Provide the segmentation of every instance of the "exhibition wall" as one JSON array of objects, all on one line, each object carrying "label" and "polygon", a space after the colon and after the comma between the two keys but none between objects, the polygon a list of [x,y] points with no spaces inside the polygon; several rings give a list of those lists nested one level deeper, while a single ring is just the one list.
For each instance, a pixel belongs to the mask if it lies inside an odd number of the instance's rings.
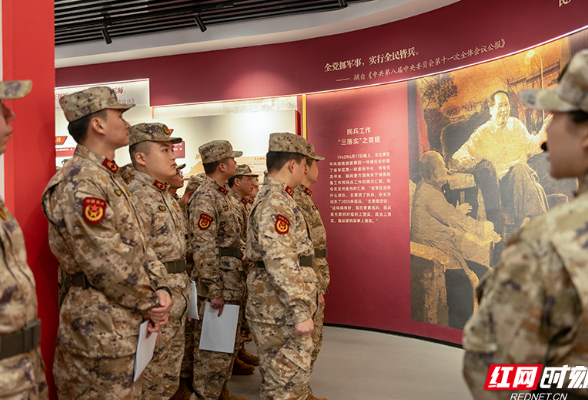
[{"label": "exhibition wall", "polygon": [[[304,95],[305,101],[297,105],[309,141],[326,160],[319,163],[319,183],[311,188],[327,229],[331,283],[327,298],[326,321],[330,323],[393,331],[461,344],[461,327],[474,308],[473,285],[494,263],[507,234],[520,223],[514,204],[491,206],[501,193],[478,184],[473,170],[453,171],[452,157],[474,131],[493,118],[488,96],[502,89],[510,102],[505,118],[514,118],[530,141],[541,137],[547,117],[524,109],[517,102],[518,91],[528,87],[553,86],[566,60],[579,48],[588,47],[585,32],[565,36],[584,27],[588,3],[577,1],[543,0],[517,2],[463,0],[450,6],[401,21],[355,32],[289,43],[57,69],[56,78],[59,86],[142,79],[149,79],[150,107],[275,96]],[[545,180],[544,161],[516,160],[528,174],[521,208],[531,190],[545,190],[544,210],[568,199],[572,187],[557,187]],[[416,212],[413,200],[425,185],[420,166],[424,154],[440,161],[439,173],[452,169],[443,188],[420,196]],[[428,211],[434,206],[444,209],[436,220],[443,226],[432,239],[419,234],[413,225],[433,215]],[[259,148],[266,146],[266,139],[259,136]],[[203,133],[197,141],[212,137]],[[466,221],[468,229],[454,221]],[[454,218],[445,222],[446,214]]]}]

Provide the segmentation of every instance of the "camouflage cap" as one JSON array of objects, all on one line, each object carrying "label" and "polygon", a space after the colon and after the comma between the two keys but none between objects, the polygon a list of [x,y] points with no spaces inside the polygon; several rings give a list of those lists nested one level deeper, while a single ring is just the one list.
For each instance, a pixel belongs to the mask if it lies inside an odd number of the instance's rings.
[{"label": "camouflage cap", "polygon": [[223,140],[216,140],[204,144],[199,147],[199,151],[203,164],[211,163],[222,160],[226,158],[234,158],[242,156],[243,152],[239,151],[233,151],[232,146],[229,141]]},{"label": "camouflage cap", "polygon": [[175,137],[171,138],[170,136],[173,130],[170,130],[166,125],[159,123],[142,123],[131,126],[128,134],[129,138],[129,146],[146,141],[161,142],[171,142],[175,144],[182,142],[182,138]]},{"label": "camouflage cap", "polygon": [[579,110],[588,112],[588,50],[582,50],[573,57],[555,89],[529,89],[523,90],[519,93],[519,97],[522,103],[528,107],[534,109],[565,112]]},{"label": "camouflage cap", "polygon": [[176,170],[181,170],[185,168],[186,166],[185,162],[184,164],[178,165],[176,168]]},{"label": "camouflage cap", "polygon": [[282,133],[274,133],[270,134],[268,152],[283,152],[298,153],[302,154],[306,156],[308,155],[307,145],[307,141],[301,136],[290,133],[280,132]]},{"label": "camouflage cap", "polygon": [[0,99],[16,99],[21,98],[29,94],[32,88],[32,80],[24,80],[22,81],[4,81],[0,82]]},{"label": "camouflage cap", "polygon": [[125,181],[130,180],[134,180],[135,176],[135,169],[131,162],[125,165],[120,167],[119,170],[121,176]]},{"label": "camouflage cap", "polygon": [[317,156],[315,152],[314,145],[310,144],[308,144],[307,147],[308,157],[317,161],[321,161],[325,159],[324,157]]},{"label": "camouflage cap", "polygon": [[236,168],[236,171],[235,176],[252,176],[256,177],[260,175],[253,173],[250,167],[246,164],[238,164]]},{"label": "camouflage cap", "polygon": [[199,173],[199,174],[191,176],[185,189],[185,193],[193,192],[193,191],[197,190],[199,186],[203,183],[206,176],[205,173]]},{"label": "camouflage cap", "polygon": [[104,86],[90,88],[61,97],[59,101],[60,105],[64,112],[66,119],[70,122],[74,121],[96,112],[106,109],[117,109],[123,112],[133,107],[135,104],[127,104],[119,103],[116,94],[113,89]]},{"label": "camouflage cap", "polygon": [[256,187],[261,185],[261,182],[260,184],[258,176],[254,176],[253,179],[253,183],[255,187],[256,185]]}]

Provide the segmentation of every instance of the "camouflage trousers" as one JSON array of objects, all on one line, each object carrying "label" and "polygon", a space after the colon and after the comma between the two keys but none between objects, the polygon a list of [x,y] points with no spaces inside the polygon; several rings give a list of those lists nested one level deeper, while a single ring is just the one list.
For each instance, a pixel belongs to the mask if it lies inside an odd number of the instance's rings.
[{"label": "camouflage trousers", "polygon": [[185,324],[184,335],[185,348],[183,357],[181,365],[181,369],[180,378],[192,378],[193,374],[194,360],[194,332],[195,320],[186,320]]},{"label": "camouflage trousers", "polygon": [[[239,319],[235,340],[234,352],[230,354],[228,353],[208,351],[199,349],[205,303],[211,300],[199,296],[199,315],[202,318],[194,323],[194,353],[193,376],[193,386],[195,393],[191,396],[190,400],[202,399],[209,400],[217,400],[220,396],[223,386],[231,378],[233,365],[239,347],[240,339],[240,331],[241,319]],[[243,307],[242,301],[231,301],[225,300],[225,304],[235,304]]]},{"label": "camouflage trousers", "polygon": [[294,333],[294,326],[288,325],[276,325],[249,321],[250,326],[260,359],[260,371],[262,378],[260,400],[306,400],[310,392],[309,385],[311,366],[311,355],[313,348],[313,341],[311,335],[298,335]]},{"label": "camouflage trousers", "polygon": [[311,374],[316,360],[321,349],[323,341],[323,333],[324,315],[325,303],[323,303],[318,305],[317,311],[314,316],[313,321],[314,325],[314,329],[311,336],[312,336],[313,348],[311,355]]},{"label": "camouflage trousers", "polygon": [[117,358],[88,358],[64,352],[58,349],[55,354],[53,371],[59,399],[78,400],[132,400],[141,396],[141,378],[133,382],[135,354]]},{"label": "camouflage trousers", "polygon": [[247,288],[245,288],[245,293],[243,303],[244,307],[241,307],[241,319],[242,323],[241,323],[239,335],[240,335],[240,347],[243,347],[245,343],[252,341],[247,339],[251,333],[246,317],[246,309],[245,305],[247,304]]},{"label": "camouflage trousers", "polygon": [[143,373],[142,394],[142,399],[148,400],[168,399],[172,397],[179,387],[180,372],[184,353],[185,342],[183,317],[179,320],[170,320],[162,329],[162,337],[159,345],[155,350],[153,358],[147,366]]},{"label": "camouflage trousers", "polygon": [[45,367],[41,356],[40,347],[27,353],[0,360],[0,399],[5,400],[44,400],[48,399],[48,389],[45,377]]}]

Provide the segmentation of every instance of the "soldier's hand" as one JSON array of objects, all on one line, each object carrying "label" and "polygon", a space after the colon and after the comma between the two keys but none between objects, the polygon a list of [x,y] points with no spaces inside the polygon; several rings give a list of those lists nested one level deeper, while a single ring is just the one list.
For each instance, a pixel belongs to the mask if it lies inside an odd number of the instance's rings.
[{"label": "soldier's hand", "polygon": [[243,257],[241,258],[242,264],[243,266],[247,264],[249,260],[248,259],[246,255],[245,254],[245,250],[242,249]]},{"label": "soldier's hand", "polygon": [[157,324],[152,321],[150,321],[147,327],[148,332],[146,336],[148,339],[153,333],[157,335],[156,344],[158,347],[162,332],[161,331],[161,325]]},{"label": "soldier's hand", "polygon": [[167,291],[163,290],[157,290],[156,295],[158,296],[160,307],[151,309],[148,313],[149,317],[155,322],[164,325],[168,320],[168,314],[173,304],[173,302]]},{"label": "soldier's hand", "polygon": [[324,304],[325,302],[324,296],[325,295],[319,294],[318,298],[319,304],[320,305]]},{"label": "soldier's hand", "polygon": [[218,316],[220,317],[222,313],[224,306],[224,301],[223,297],[219,297],[221,298],[212,299],[210,303],[211,308],[220,310],[219,311]]},{"label": "soldier's hand", "polygon": [[299,335],[310,335],[314,329],[314,324],[312,318],[309,318],[309,319],[303,322],[295,324],[294,329],[295,327],[295,333]]}]

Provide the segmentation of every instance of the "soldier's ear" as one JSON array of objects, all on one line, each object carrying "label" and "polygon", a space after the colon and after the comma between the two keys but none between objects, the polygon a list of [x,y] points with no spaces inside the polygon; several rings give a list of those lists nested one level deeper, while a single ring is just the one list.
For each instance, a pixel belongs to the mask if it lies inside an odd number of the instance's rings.
[{"label": "soldier's ear", "polygon": [[97,117],[91,119],[90,124],[91,128],[98,133],[104,135],[106,134],[106,132],[103,127],[102,125],[102,121]]},{"label": "soldier's ear", "polygon": [[144,166],[147,164],[147,157],[145,153],[141,152],[137,152],[135,155],[135,160],[137,164]]}]

